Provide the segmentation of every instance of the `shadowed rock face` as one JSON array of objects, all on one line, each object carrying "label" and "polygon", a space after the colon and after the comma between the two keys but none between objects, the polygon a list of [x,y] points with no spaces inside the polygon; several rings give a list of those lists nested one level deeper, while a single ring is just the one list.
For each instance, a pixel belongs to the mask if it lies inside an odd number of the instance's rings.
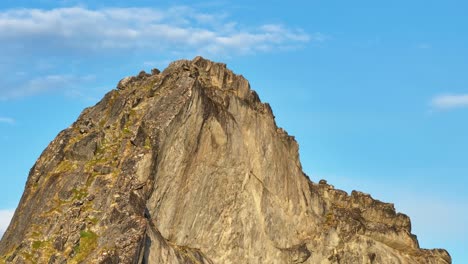
[{"label": "shadowed rock face", "polygon": [[30,172],[25,191],[11,224],[0,243],[0,262],[13,263],[273,263],[452,263],[446,250],[420,250],[408,217],[395,211],[393,205],[374,200],[368,195],[356,191],[349,195],[322,181],[318,184],[311,182],[302,171],[296,141],[283,130],[277,127],[270,106],[261,102],[244,77],[232,73],[224,64],[216,63],[198,57],[191,61],[176,61],[161,73],[155,69],[151,74],[141,73],[137,76],[125,78],[95,106],[84,110],[76,122],[57,136],[42,154]]}]

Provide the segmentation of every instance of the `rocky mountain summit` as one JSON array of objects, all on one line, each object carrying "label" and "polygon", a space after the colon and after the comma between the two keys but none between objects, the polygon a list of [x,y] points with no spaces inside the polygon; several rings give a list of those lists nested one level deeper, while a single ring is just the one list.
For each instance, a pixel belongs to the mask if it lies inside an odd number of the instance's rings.
[{"label": "rocky mountain summit", "polygon": [[452,263],[449,254],[443,249],[421,250],[415,235],[411,234],[411,224],[408,216],[396,212],[393,205],[374,200],[370,195],[354,191],[350,195],[322,181],[314,183],[302,172],[297,142],[282,129],[277,127],[270,106],[262,103],[245,78],[230,71],[225,65],[197,57],[191,61],[182,60],[171,63],[162,73],[157,70],[124,79],[95,106],[85,109],[73,125],[59,133],[42,154],[30,172],[23,196],[9,227],[0,243],[0,263],[168,263],[202,263],[207,264],[234,263]]}]

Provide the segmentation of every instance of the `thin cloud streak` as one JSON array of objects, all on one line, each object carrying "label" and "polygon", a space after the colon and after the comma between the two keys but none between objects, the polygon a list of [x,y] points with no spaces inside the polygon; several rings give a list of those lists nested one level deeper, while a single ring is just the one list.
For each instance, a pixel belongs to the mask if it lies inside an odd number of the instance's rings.
[{"label": "thin cloud streak", "polygon": [[439,95],[432,98],[431,103],[432,107],[437,108],[435,109],[445,110],[457,108],[461,108],[468,107],[468,94],[448,94],[444,95]]},{"label": "thin cloud streak", "polygon": [[255,27],[244,28],[236,21],[229,21],[226,13],[216,14],[201,13],[191,7],[180,6],[167,9],[141,8],[107,8],[94,10],[81,7],[59,8],[49,10],[37,9],[16,9],[0,12],[0,34],[1,46],[13,49],[30,49],[34,50],[41,48],[50,51],[52,47],[61,50],[89,50],[94,51],[139,49],[148,48],[159,50],[182,51],[190,50],[210,54],[222,55],[234,53],[239,54],[270,51],[291,46],[299,46],[311,41],[324,41],[323,34],[317,33],[312,36],[299,29],[292,29],[280,24],[268,24]]},{"label": "thin cloud streak", "polygon": [[14,124],[15,122],[16,121],[12,118],[6,117],[0,117],[0,123]]},{"label": "thin cloud streak", "polygon": [[18,98],[27,96],[31,96],[48,92],[53,91],[62,91],[66,93],[71,89],[94,78],[93,76],[84,76],[62,75],[47,75],[45,76],[23,81],[23,82],[10,87],[6,87],[0,88],[0,101],[5,101],[14,98]]}]

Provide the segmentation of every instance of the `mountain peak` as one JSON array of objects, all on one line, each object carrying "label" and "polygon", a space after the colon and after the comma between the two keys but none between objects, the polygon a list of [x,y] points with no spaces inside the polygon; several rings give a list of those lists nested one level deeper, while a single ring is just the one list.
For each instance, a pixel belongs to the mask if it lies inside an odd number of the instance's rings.
[{"label": "mountain peak", "polygon": [[95,106],[85,109],[76,122],[57,136],[41,155],[30,172],[23,196],[11,224],[0,243],[0,262],[13,263],[302,263],[451,263],[450,255],[444,250],[421,250],[415,236],[411,234],[410,217],[396,212],[393,205],[374,200],[370,195],[355,191],[350,195],[322,181],[314,184],[303,172],[299,159],[297,142],[275,123],[269,104],[262,103],[245,78],[232,72],[223,64],[197,57],[192,60],[173,61],[162,73],[156,69],[125,78]]}]

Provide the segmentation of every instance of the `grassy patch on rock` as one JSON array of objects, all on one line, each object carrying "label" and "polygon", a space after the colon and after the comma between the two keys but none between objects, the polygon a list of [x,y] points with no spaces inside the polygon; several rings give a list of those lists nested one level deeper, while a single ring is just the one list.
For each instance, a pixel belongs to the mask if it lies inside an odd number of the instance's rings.
[{"label": "grassy patch on rock", "polygon": [[84,261],[93,250],[97,247],[97,243],[98,235],[95,233],[89,230],[85,231],[81,231],[80,234],[80,240],[77,246],[75,246],[74,250],[76,254],[71,263],[80,263]]}]

